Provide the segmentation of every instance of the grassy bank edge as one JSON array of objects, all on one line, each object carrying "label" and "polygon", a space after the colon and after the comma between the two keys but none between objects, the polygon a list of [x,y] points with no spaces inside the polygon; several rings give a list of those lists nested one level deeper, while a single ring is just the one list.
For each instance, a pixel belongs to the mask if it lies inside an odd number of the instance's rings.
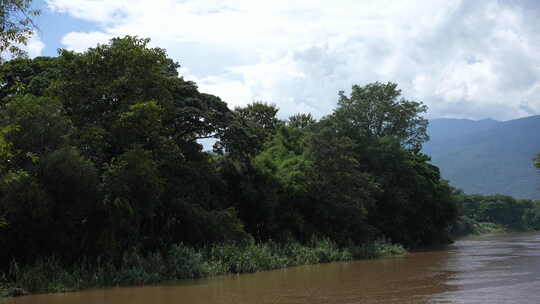
[{"label": "grassy bank edge", "polygon": [[99,258],[89,262],[84,259],[75,265],[66,267],[59,259],[53,257],[45,258],[30,266],[19,267],[15,261],[11,263],[9,272],[0,274],[0,289],[4,297],[19,295],[26,293],[64,292],[95,288],[154,284],[167,281],[199,278],[227,274],[250,273],[302,265],[375,258],[402,255],[407,252],[401,245],[393,244],[385,240],[378,240],[358,246],[340,247],[335,243],[327,239],[313,241],[306,246],[296,242],[281,244],[271,242],[263,243],[250,243],[242,245],[226,244],[218,244],[198,249],[180,244],[173,246],[163,253],[157,252],[143,255],[135,249],[125,253],[119,263]]},{"label": "grassy bank edge", "polygon": [[465,216],[460,216],[456,221],[451,228],[451,235],[454,239],[468,236],[477,235],[487,234],[492,233],[504,233],[513,231],[517,231],[503,225],[491,222],[479,222],[469,217]]}]

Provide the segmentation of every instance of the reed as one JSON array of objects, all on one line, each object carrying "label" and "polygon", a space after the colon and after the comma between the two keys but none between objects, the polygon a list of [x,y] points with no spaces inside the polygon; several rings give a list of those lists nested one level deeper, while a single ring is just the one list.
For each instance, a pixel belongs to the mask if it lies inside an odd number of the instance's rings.
[{"label": "reed", "polygon": [[0,274],[5,289],[20,288],[29,292],[62,292],[101,287],[151,284],[166,281],[189,279],[234,273],[245,273],[276,269],[301,265],[334,262],[365,258],[373,258],[404,254],[405,250],[402,246],[392,244],[385,240],[379,240],[359,246],[341,247],[329,239],[317,239],[305,245],[295,242],[279,243],[271,242],[261,243],[249,242],[245,244],[215,244],[201,248],[195,248],[180,244],[171,247],[164,253],[157,252],[144,254],[135,248],[124,253],[120,262],[113,263],[111,259],[101,257],[93,260],[84,259],[73,265],[64,265],[56,256],[42,259],[32,265],[22,267],[13,261],[8,273]]}]

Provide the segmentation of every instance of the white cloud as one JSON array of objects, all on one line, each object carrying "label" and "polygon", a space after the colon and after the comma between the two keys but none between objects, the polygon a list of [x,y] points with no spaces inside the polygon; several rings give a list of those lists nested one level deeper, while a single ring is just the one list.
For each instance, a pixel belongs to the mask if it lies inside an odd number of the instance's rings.
[{"label": "white cloud", "polygon": [[65,48],[71,50],[80,52],[84,51],[90,47],[94,47],[98,44],[106,43],[112,38],[116,35],[107,34],[102,32],[71,32],[62,37],[61,43],[65,45]]},{"label": "white cloud", "polygon": [[281,116],[307,111],[319,117],[329,113],[335,105],[338,91],[350,89],[351,85],[379,81],[396,81],[406,97],[424,102],[430,106],[430,117],[451,116],[458,117],[507,119],[540,113],[538,94],[540,90],[540,34],[539,7],[530,1],[525,8],[513,1],[361,1],[291,0],[261,1],[237,0],[154,0],[47,0],[51,9],[97,23],[99,31],[84,33],[71,32],[61,40],[67,48],[80,51],[115,36],[134,35],[152,38],[153,45],[166,48],[170,56],[182,64],[186,78],[195,80],[202,91],[219,95],[231,105],[243,105],[253,100],[264,100],[275,103],[282,109]]},{"label": "white cloud", "polygon": [[70,13],[73,17],[90,21],[101,22],[99,23],[107,24],[114,23],[115,20],[123,15],[123,11],[128,7],[130,1],[125,1],[107,0],[103,1],[99,0],[45,0],[51,10],[63,13]]},{"label": "white cloud", "polygon": [[233,108],[236,106],[246,106],[252,98],[253,94],[248,86],[246,86],[241,80],[232,80],[222,76],[211,76],[203,78],[198,78],[188,74],[185,78],[192,81],[196,82],[200,92],[215,94],[215,92],[220,92],[219,97],[228,102],[229,107]]},{"label": "white cloud", "polygon": [[43,43],[38,34],[35,34],[29,38],[26,45],[22,47],[28,54],[29,58],[33,58],[41,55],[44,48],[45,48],[45,44]]}]

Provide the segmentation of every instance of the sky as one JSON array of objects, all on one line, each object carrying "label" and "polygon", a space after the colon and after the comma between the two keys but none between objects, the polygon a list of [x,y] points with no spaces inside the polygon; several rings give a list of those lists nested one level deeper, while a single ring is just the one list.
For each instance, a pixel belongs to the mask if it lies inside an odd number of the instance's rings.
[{"label": "sky", "polygon": [[184,78],[196,82],[200,91],[220,96],[232,108],[256,101],[274,102],[280,109],[279,117],[284,118],[297,113],[311,113],[318,118],[328,114],[335,108],[339,91],[350,92],[351,86],[377,82],[396,82],[405,99],[424,102],[429,108],[426,116],[431,119],[443,117],[506,120],[540,114],[540,1],[532,0],[424,0],[377,1],[363,0],[151,0],[34,0],[34,5],[43,12],[36,21],[39,29],[28,45],[30,56],[56,56],[58,48],[63,48],[82,52],[114,37],[132,35],[151,39],[151,46],[165,48],[169,56],[181,64],[180,73]]}]

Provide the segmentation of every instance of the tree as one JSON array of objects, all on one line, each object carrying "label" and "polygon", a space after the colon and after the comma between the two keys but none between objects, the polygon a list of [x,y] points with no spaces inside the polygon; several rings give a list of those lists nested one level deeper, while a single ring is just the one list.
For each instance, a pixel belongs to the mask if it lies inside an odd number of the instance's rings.
[{"label": "tree", "polygon": [[23,55],[25,52],[20,47],[21,45],[25,45],[33,33],[35,26],[32,20],[33,17],[39,14],[39,10],[32,9],[31,4],[32,0],[0,0],[0,63],[2,63],[2,55],[6,54],[17,55]]},{"label": "tree", "polygon": [[98,190],[99,180],[98,170],[92,162],[86,159],[73,147],[66,147],[57,150],[40,159],[37,177],[51,201],[49,209],[54,220],[52,224],[42,229],[55,236],[51,242],[57,242],[54,246],[56,253],[65,257],[82,256],[94,253],[98,234],[104,222],[100,206],[101,195]]},{"label": "tree", "polygon": [[533,208],[526,209],[523,215],[523,225],[525,229],[530,230],[534,230],[539,231],[540,229],[540,203],[536,202],[535,206],[531,207]]},{"label": "tree", "polygon": [[[10,160],[13,155],[12,148],[12,144],[8,141],[6,139],[4,135],[9,131],[7,127],[1,128],[0,126],[0,183],[3,182],[6,175]],[[5,218],[5,215],[0,213],[0,229],[7,226],[7,222]],[[0,210],[1,213],[5,211]]]},{"label": "tree", "polygon": [[115,158],[108,164],[102,177],[102,183],[101,187],[105,197],[103,204],[109,214],[112,230],[105,233],[103,237],[108,238],[103,242],[110,242],[109,246],[124,248],[135,245],[142,238],[151,236],[154,228],[155,215],[161,203],[160,197],[164,189],[165,182],[159,170],[159,164],[153,159],[151,151],[146,151],[138,148],[126,152]]},{"label": "tree", "polygon": [[5,261],[17,258],[17,261],[22,263],[34,261],[37,254],[51,255],[53,249],[60,249],[61,247],[54,248],[59,242],[50,242],[56,237],[50,234],[49,229],[54,224],[55,220],[52,216],[52,201],[36,177],[23,170],[19,170],[8,172],[0,181],[0,214],[4,215],[7,226],[0,230],[0,244],[3,248],[0,254],[0,258]]},{"label": "tree", "polygon": [[288,118],[287,125],[294,128],[301,128],[299,129],[307,128],[313,126],[316,122],[316,121],[310,113],[307,114],[301,113],[294,115]]},{"label": "tree", "polygon": [[535,164],[534,164],[536,168],[540,169],[540,153],[535,157],[534,162],[535,160]]},{"label": "tree", "polygon": [[58,80],[59,64],[59,57],[37,57],[33,59],[25,58],[17,58],[4,63],[0,65],[0,104],[8,102],[10,98],[19,95],[30,94],[36,96],[47,96],[52,83]]},{"label": "tree", "polygon": [[335,125],[330,121],[322,121],[316,134],[312,135],[307,151],[308,158],[313,162],[313,169],[309,183],[310,193],[313,203],[310,211],[311,223],[320,226],[321,232],[336,240],[345,241],[349,240],[358,241],[364,241],[372,236],[367,221],[368,213],[375,202],[376,195],[380,190],[375,178],[363,168],[362,161],[357,152],[359,143],[346,136],[336,135]]},{"label": "tree", "polygon": [[[157,139],[168,139],[161,145],[168,145],[185,156],[195,154],[202,148],[195,140],[215,136],[225,130],[232,118],[232,113],[221,99],[215,96],[198,92],[196,84],[185,80],[178,75],[179,64],[167,57],[165,49],[148,47],[150,40],[129,36],[122,38],[113,38],[109,44],[99,45],[82,53],[60,50],[58,80],[52,86],[50,93],[58,97],[76,128],[75,138],[81,152],[94,161],[99,167],[113,157],[126,151],[126,144],[141,143],[155,145]],[[143,125],[138,125],[132,134],[122,140],[117,137],[136,124],[138,119],[144,119],[145,126],[150,126],[150,130],[145,130]]]},{"label": "tree", "polygon": [[120,114],[118,118],[113,125],[112,132],[113,136],[118,139],[117,145],[124,149],[128,149],[138,145],[146,149],[150,149],[158,147],[160,141],[160,131],[163,129],[162,122],[163,109],[152,100],[151,102],[146,102],[138,103],[129,107],[129,111]]},{"label": "tree", "polygon": [[[326,139],[315,146],[316,152],[325,151],[324,143],[340,140],[333,145],[343,145],[339,148],[340,158],[336,158],[337,151],[321,158],[317,163],[324,163],[326,159],[343,159],[344,167],[337,172],[346,172],[356,167],[356,173],[350,172],[348,179],[339,178],[335,180],[352,180],[352,176],[358,179],[364,174],[364,185],[375,184],[380,191],[369,191],[370,187],[364,189],[364,202],[369,202],[368,198],[373,197],[374,203],[364,203],[369,224],[386,236],[407,246],[416,246],[428,244],[436,240],[444,240],[447,226],[455,218],[457,211],[448,186],[440,178],[439,169],[429,163],[429,157],[419,152],[423,144],[428,138],[426,131],[428,121],[421,116],[428,108],[421,103],[400,98],[401,93],[396,84],[390,83],[384,84],[376,82],[362,87],[354,85],[350,97],[340,91],[339,95],[338,107],[333,114],[322,119],[317,128],[319,134],[327,133]],[[336,187],[337,193],[343,196],[350,194],[354,184],[347,188]],[[351,197],[360,197],[363,188],[358,188],[358,194]]]},{"label": "tree", "polygon": [[221,153],[225,151],[234,158],[244,159],[248,159],[261,152],[264,148],[264,144],[271,139],[275,135],[277,128],[283,123],[275,116],[279,110],[274,104],[269,104],[262,102],[254,102],[244,107],[238,107],[233,110],[234,119],[214,147],[215,151]]},{"label": "tree", "polygon": [[406,246],[414,247],[429,244],[435,241],[447,241],[446,229],[454,220],[457,215],[457,206],[451,195],[452,191],[445,181],[441,180],[439,169],[429,163],[429,157],[420,153],[415,153],[401,147],[400,142],[395,138],[385,138],[380,140],[378,144],[371,145],[362,154],[364,161],[364,168],[374,176],[382,191],[376,197],[376,201],[369,213],[369,222],[387,237]]},{"label": "tree", "polygon": [[540,216],[539,202],[526,199],[518,199],[505,195],[484,195],[476,194],[470,195],[460,194],[459,198],[462,208],[461,212],[465,217],[478,222],[489,222],[504,226],[513,230],[519,230],[538,229],[540,226]]},{"label": "tree", "polygon": [[[305,153],[307,133],[303,129],[280,126],[272,140],[265,144],[265,149],[252,160],[253,165],[268,177],[270,182],[275,182],[275,191],[274,198],[278,201],[274,204],[268,204],[263,208],[274,207],[272,211],[278,232],[272,238],[286,239],[292,237],[301,240],[309,239],[314,229],[306,229],[306,224],[311,224],[312,228],[317,227],[311,223],[306,223],[306,211],[313,202],[309,197],[310,189],[310,181],[313,171],[312,167],[313,163],[307,159]],[[260,201],[267,203],[270,196],[265,195]]]},{"label": "tree", "polygon": [[0,127],[0,180],[7,171],[8,171],[11,159],[14,155],[12,144],[9,140],[7,140],[5,135],[17,127],[13,126],[7,127]]},{"label": "tree", "polygon": [[65,139],[70,132],[71,124],[70,120],[66,117],[61,104],[58,100],[46,97],[38,97],[31,95],[23,95],[11,98],[12,100],[6,104],[0,115],[1,120],[0,125],[6,127],[12,126],[12,131],[6,134],[6,138],[13,144],[14,148],[40,156],[50,152],[58,148],[64,143]]},{"label": "tree", "polygon": [[402,145],[415,151],[420,151],[422,144],[429,139],[427,132],[428,120],[421,115],[427,111],[426,106],[420,102],[410,101],[400,98],[401,90],[397,89],[397,84],[389,82],[385,84],[377,82],[361,87],[354,84],[350,97],[346,96],[343,91],[339,92],[338,109],[333,114],[338,122],[342,124],[341,129],[350,137],[356,140],[368,141],[388,137],[393,137],[399,140]]}]

